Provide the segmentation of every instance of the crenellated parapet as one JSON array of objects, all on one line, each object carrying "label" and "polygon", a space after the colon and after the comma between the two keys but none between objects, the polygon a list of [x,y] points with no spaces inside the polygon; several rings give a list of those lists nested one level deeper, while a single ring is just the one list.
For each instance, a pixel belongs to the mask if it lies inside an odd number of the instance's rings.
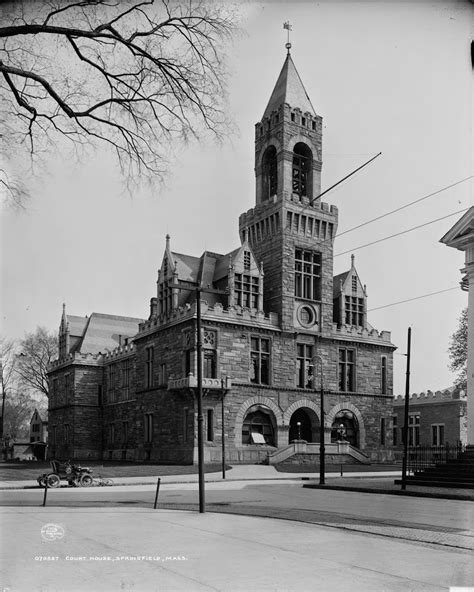
[{"label": "crenellated parapet", "polygon": [[[413,404],[419,404],[450,401],[453,400],[467,400],[467,395],[465,391],[461,389],[452,389],[448,389],[435,391],[427,390],[426,392],[416,393],[411,393],[409,396],[409,401]],[[394,405],[400,406],[404,405],[405,399],[405,395],[398,395],[393,398]]]},{"label": "crenellated parapet", "polygon": [[333,337],[345,339],[349,340],[354,339],[358,340],[362,339],[368,342],[373,342],[379,344],[381,343],[395,347],[391,342],[391,332],[387,331],[378,331],[374,328],[370,329],[357,326],[347,325],[340,325],[333,323]]},{"label": "crenellated parapet", "polygon": [[68,355],[57,360],[52,361],[49,366],[49,372],[61,367],[68,365],[72,363],[81,363],[86,364],[97,365],[101,363],[103,359],[103,353],[94,354],[90,353],[86,354],[76,352],[68,354]]},{"label": "crenellated parapet", "polygon": [[124,345],[119,346],[115,349],[113,351],[107,352],[103,354],[103,358],[105,362],[113,361],[113,360],[126,357],[131,355],[135,353],[136,348],[133,342],[131,342]]},{"label": "crenellated parapet", "polygon": [[[279,321],[278,314],[274,313],[265,313],[256,309],[238,306],[224,307],[220,302],[210,306],[205,300],[201,300],[201,317],[203,321],[210,320],[218,322],[225,322],[243,324],[265,328],[275,329],[279,327]],[[197,316],[197,307],[195,301],[174,309],[170,315],[161,315],[144,322],[139,325],[139,334],[143,333],[147,333],[157,328],[167,325],[179,323]]]}]

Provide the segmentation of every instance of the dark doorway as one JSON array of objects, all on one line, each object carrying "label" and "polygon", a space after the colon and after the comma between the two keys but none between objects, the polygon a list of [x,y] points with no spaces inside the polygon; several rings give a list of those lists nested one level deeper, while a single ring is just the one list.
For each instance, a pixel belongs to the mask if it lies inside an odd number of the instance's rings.
[{"label": "dark doorway", "polygon": [[313,442],[313,427],[312,422],[306,410],[301,408],[294,412],[290,419],[289,434],[289,443],[295,440],[304,440],[307,442]]}]

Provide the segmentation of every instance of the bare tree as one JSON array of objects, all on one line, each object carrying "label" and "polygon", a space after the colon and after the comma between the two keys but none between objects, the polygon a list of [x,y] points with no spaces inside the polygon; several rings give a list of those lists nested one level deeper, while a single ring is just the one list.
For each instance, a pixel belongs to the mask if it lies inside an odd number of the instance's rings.
[{"label": "bare tree", "polygon": [[[143,180],[162,181],[168,167],[170,150],[174,141],[197,137],[208,131],[218,138],[229,128],[225,107],[225,76],[223,64],[223,43],[231,37],[235,19],[229,3],[197,0],[64,0],[36,2],[24,0],[4,3],[0,13],[0,98],[1,121],[0,138],[3,154],[14,154],[0,169],[0,185],[6,187],[11,198],[11,185],[5,172],[15,170],[15,152],[26,150],[33,164],[56,149],[63,153],[69,145],[75,157],[79,157],[92,146],[106,145],[114,151],[126,180]],[[15,199],[21,196],[12,184]]]},{"label": "bare tree", "polygon": [[29,424],[35,408],[38,404],[29,393],[10,389],[8,397],[5,402],[4,437],[8,441],[28,438],[29,434]]},{"label": "bare tree", "polygon": [[19,353],[17,356],[15,371],[22,389],[30,389],[48,397],[49,393],[47,374],[48,367],[51,361],[57,357],[57,336],[49,332],[44,328],[38,327],[34,333],[29,333],[25,337],[19,344]]}]

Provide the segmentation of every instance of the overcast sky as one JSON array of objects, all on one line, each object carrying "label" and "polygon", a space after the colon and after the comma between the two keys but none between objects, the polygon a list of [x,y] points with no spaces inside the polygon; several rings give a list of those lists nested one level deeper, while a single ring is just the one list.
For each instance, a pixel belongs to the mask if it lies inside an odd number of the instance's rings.
[{"label": "overcast sky", "polygon": [[[281,25],[288,19],[292,25],[292,57],[317,113],[323,117],[323,191],[380,151],[382,156],[322,199],[339,207],[339,232],[343,231],[472,175],[472,74],[469,51],[472,21],[471,2],[291,2],[241,2],[243,34],[229,48],[229,109],[240,131],[222,145],[192,145],[183,150],[161,194],[141,193],[132,198],[123,192],[109,156],[98,152],[92,163],[53,162],[49,176],[39,184],[26,212],[2,212],[2,335],[17,338],[41,325],[57,331],[64,301],[69,313],[82,316],[97,312],[147,318],[168,232],[173,250],[198,256],[206,249],[224,254],[238,246],[238,216],[255,204],[254,155],[254,125],[262,116],[285,57],[286,32]],[[456,212],[472,205],[472,179],[414,206],[336,239],[335,254],[353,250],[361,281],[368,286],[368,310],[460,285],[463,254],[438,243],[461,214],[359,251],[358,246]],[[395,394],[404,393],[407,327],[412,326],[412,392],[443,389],[452,385],[453,376],[448,369],[447,347],[461,311],[467,304],[467,293],[454,289],[438,295],[369,312],[369,322],[379,330],[391,330],[395,353]],[[334,274],[350,268],[350,253],[335,258]]]}]

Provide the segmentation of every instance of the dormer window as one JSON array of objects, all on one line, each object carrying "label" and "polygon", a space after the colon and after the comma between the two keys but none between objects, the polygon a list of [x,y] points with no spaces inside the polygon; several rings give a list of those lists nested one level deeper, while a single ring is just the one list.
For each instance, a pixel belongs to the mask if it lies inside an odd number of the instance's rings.
[{"label": "dormer window", "polygon": [[350,325],[364,327],[364,299],[352,296],[345,296],[345,324]]},{"label": "dormer window", "polygon": [[259,278],[246,274],[235,273],[235,303],[240,306],[251,308],[258,308],[259,284]]},{"label": "dormer window", "polygon": [[352,278],[352,290],[353,292],[357,292],[358,283],[357,280],[357,276],[353,275]]}]

